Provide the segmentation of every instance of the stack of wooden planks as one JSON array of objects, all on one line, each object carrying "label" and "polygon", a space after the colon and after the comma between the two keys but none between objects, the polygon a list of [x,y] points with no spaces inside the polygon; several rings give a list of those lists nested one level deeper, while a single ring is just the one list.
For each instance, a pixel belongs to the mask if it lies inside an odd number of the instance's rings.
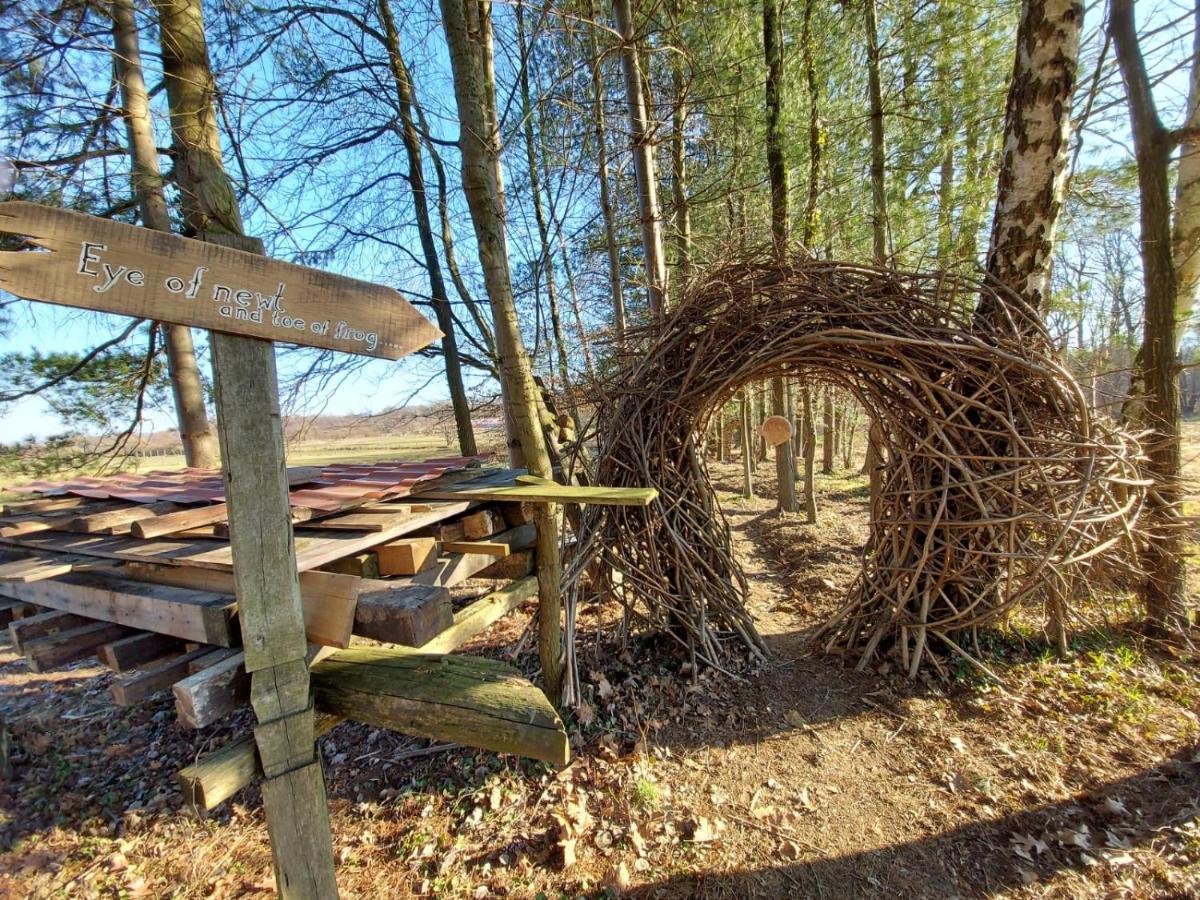
[{"label": "stack of wooden planks", "polygon": [[[329,484],[329,467],[294,470],[291,518],[314,684],[331,723],[343,715],[449,740],[459,740],[557,762],[566,759],[565,731],[539,692],[510,669],[472,658],[442,657],[535,595],[531,502],[649,503],[654,493],[566,486],[529,478],[517,470],[477,468],[462,459],[424,464],[439,475],[397,485],[395,471],[381,466],[337,468],[352,481]],[[151,483],[125,477],[113,486],[98,478],[61,485],[41,484],[52,493],[7,504],[0,512],[0,626],[7,625],[12,645],[36,672],[94,657],[114,672],[112,699],[125,706],[171,690],[180,723],[191,728],[206,728],[247,703],[250,682],[241,652],[226,507],[206,472],[202,489],[190,484],[186,470]],[[190,789],[202,806],[243,783],[227,772],[255,772],[252,740],[232,770],[217,764],[214,784],[193,778]],[[456,612],[448,589],[474,578],[488,578],[488,586]],[[367,653],[346,650],[355,636],[393,646]],[[474,703],[465,705],[450,695],[471,682],[482,686]],[[443,673],[431,688],[426,675],[433,670]],[[204,494],[209,502],[180,502]]]}]

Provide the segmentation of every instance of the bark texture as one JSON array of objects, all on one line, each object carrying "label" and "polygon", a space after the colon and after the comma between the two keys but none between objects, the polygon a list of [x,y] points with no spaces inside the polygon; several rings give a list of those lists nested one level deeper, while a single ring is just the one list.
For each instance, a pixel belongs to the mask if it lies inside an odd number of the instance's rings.
[{"label": "bark texture", "polygon": [[[474,228],[480,263],[491,306],[499,368],[508,419],[530,473],[548,480],[554,476],[538,413],[538,391],[518,323],[507,244],[505,196],[500,161],[500,138],[496,116],[491,5],[483,0],[440,0],[444,30],[453,73],[456,104],[459,116],[463,184]],[[559,541],[560,512],[552,504],[538,504],[535,515],[539,588],[539,645],[546,693],[557,704],[562,696],[563,666],[561,655],[561,567]]]},{"label": "bark texture", "polygon": [[[1007,101],[1005,133],[994,218],[987,261],[987,272],[1040,313],[1045,313],[1050,291],[1050,268],[1055,230],[1066,187],[1071,104],[1075,86],[1084,5],[1076,0],[1025,0],[1018,33],[1014,68]],[[979,310],[984,317],[1004,314],[1002,310],[989,307]]]},{"label": "bark texture", "polygon": [[[116,76],[120,83],[131,161],[131,181],[144,226],[169,233],[172,228],[164,193],[143,71],[133,0],[114,0],[111,7],[115,50],[113,61]],[[217,436],[208,418],[203,385],[196,359],[191,329],[183,325],[163,324],[163,328],[178,429],[186,463],[189,467],[214,468],[219,464]]]}]

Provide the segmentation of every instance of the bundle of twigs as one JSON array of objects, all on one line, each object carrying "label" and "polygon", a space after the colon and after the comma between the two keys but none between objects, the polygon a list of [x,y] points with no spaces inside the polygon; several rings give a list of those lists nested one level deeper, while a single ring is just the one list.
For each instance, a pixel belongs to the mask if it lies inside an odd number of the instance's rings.
[{"label": "bundle of twigs", "polygon": [[1098,586],[1102,562],[1130,571],[1134,527],[1145,490],[1135,441],[1094,421],[1078,384],[1057,360],[1040,322],[1011,299],[991,307],[1017,311],[1000,323],[980,321],[973,313],[987,286],[941,274],[905,273],[837,262],[798,259],[782,265],[765,255],[706,273],[663,321],[630,339],[631,352],[616,377],[600,387],[596,481],[604,485],[654,485],[660,496],[650,508],[586,507],[579,546],[566,577],[569,642],[573,654],[574,614],[585,579],[623,600],[629,610],[678,637],[697,660],[720,666],[723,640],[736,639],[758,654],[764,647],[744,606],[746,586],[697,444],[710,416],[746,384],[779,375],[836,384],[854,393],[884,430],[886,449],[882,493],[874,507],[863,567],[845,605],[821,631],[827,648],[855,654],[861,666],[886,647],[914,674],[937,637],[943,648],[965,655],[960,633],[995,620],[1019,603],[1050,600],[1060,620],[1079,585]]}]

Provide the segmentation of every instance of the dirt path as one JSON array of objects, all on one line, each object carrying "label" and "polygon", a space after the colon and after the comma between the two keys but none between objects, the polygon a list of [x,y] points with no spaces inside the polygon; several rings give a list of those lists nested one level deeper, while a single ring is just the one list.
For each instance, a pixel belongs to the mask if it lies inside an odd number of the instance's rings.
[{"label": "dirt path", "polygon": [[[428,753],[426,743],[359,725],[343,725],[322,739],[343,896],[524,897],[614,893],[648,897],[1023,897],[1196,896],[1200,891],[1198,669],[1122,633],[1097,634],[1066,664],[999,642],[991,647],[1008,689],[979,684],[964,670],[956,683],[906,682],[887,669],[859,674],[813,650],[807,638],[852,581],[863,539],[863,485],[854,478],[826,479],[819,526],[775,518],[768,499],[737,499],[738,472],[717,467],[718,486],[751,587],[750,607],[772,651],[771,660],[738,682],[706,673],[693,683],[674,647],[658,639],[583,644],[589,703],[576,734],[576,761],[561,774],[536,764],[463,750]],[[258,791],[251,788],[207,821],[184,811],[172,777],[177,768],[247,727],[238,719],[197,734],[180,730],[166,698],[129,711],[108,704],[106,672],[84,665],[52,677],[31,675],[11,652],[0,653],[0,712],[14,724],[16,776],[0,790],[0,896],[268,896],[273,884]],[[505,621],[476,648],[499,654],[516,644],[524,621]]]}]

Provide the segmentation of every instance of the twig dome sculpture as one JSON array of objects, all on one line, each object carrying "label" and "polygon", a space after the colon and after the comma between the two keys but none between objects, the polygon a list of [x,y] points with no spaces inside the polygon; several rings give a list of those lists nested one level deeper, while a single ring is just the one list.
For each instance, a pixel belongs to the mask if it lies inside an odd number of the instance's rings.
[{"label": "twig dome sculpture", "polygon": [[[859,575],[842,609],[821,629],[826,648],[852,654],[861,666],[886,648],[914,674],[934,644],[965,655],[957,635],[1026,602],[1069,601],[1073,584],[1096,584],[1103,563],[1131,571],[1134,530],[1144,488],[1135,441],[1094,421],[1078,384],[1057,360],[1041,323],[1029,313],[982,325],[973,312],[990,287],[942,274],[910,273],[803,258],[782,265],[765,255],[705,273],[661,323],[629,338],[632,352],[599,397],[597,482],[612,485],[653,485],[660,496],[648,509],[587,507],[582,514],[578,551],[567,574],[568,654],[573,654],[575,611],[588,571],[604,582],[619,572],[619,585],[592,585],[617,594],[632,612],[676,635],[700,661],[720,666],[724,642],[733,639],[760,653],[765,649],[744,604],[747,583],[731,552],[730,534],[696,445],[711,415],[748,383],[780,375],[836,384],[852,392],[884,430],[887,453],[882,485]],[[1012,302],[988,306],[1011,311]]]}]

